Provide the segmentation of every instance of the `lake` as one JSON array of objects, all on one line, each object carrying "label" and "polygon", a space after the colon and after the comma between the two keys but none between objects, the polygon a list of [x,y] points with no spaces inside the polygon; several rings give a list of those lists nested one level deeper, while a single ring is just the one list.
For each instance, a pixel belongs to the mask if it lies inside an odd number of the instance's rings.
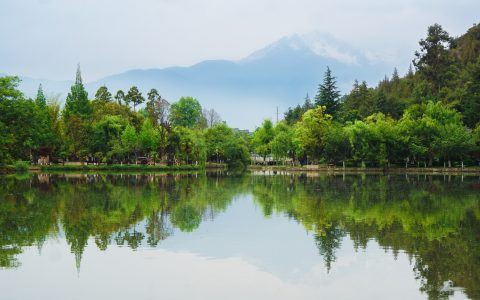
[{"label": "lake", "polygon": [[33,174],[0,176],[0,299],[15,299],[480,299],[480,180],[479,176],[381,175],[337,175],[253,173],[247,174],[201,173],[195,174],[180,173],[176,174]]}]

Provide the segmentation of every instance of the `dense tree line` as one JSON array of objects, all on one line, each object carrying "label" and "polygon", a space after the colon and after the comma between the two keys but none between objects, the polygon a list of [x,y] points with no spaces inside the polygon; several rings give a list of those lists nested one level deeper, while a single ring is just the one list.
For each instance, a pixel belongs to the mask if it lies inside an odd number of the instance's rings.
[{"label": "dense tree line", "polygon": [[274,126],[267,120],[254,133],[253,141],[256,152],[265,157],[271,154],[274,160],[283,161],[287,159],[303,163],[318,162],[337,164],[346,162],[359,166],[387,166],[393,163],[400,164],[429,165],[445,165],[452,166],[452,160],[462,164],[466,160],[471,164],[478,164],[480,144],[480,25],[474,25],[465,35],[453,39],[439,24],[428,27],[428,36],[420,41],[420,50],[415,53],[415,58],[406,75],[401,78],[396,68],[390,78],[386,77],[374,88],[368,87],[367,83],[355,81],[351,92],[341,98],[331,71],[328,67],[323,81],[319,86],[314,104],[307,95],[304,104],[288,109],[283,121]]},{"label": "dense tree line", "polygon": [[[99,87],[93,100],[89,98],[82,81],[80,70],[78,68],[75,82],[72,86],[62,111],[58,101],[46,98],[40,85],[36,99],[27,99],[18,89],[19,78],[15,77],[0,77],[0,165],[10,164],[17,160],[37,162],[39,157],[49,157],[51,161],[84,161],[98,163],[137,163],[141,157],[143,163],[192,164],[203,164],[207,161],[225,162],[231,165],[241,166],[249,163],[248,136],[227,126],[213,109],[203,109],[198,101],[191,97],[183,97],[176,102],[171,104],[159,95],[157,89],[151,89],[145,98],[137,87],[133,86],[126,92],[119,90],[113,97],[106,86]],[[145,107],[137,109],[145,101]]]},{"label": "dense tree line", "polygon": [[88,161],[100,163],[136,163],[141,156],[143,161],[184,164],[202,164],[207,161],[228,163],[232,165],[244,165],[250,161],[249,152],[253,151],[266,161],[268,156],[274,163],[322,163],[358,166],[427,165],[478,164],[480,148],[480,25],[473,26],[462,37],[452,38],[439,24],[428,27],[428,36],[423,39],[407,74],[401,78],[396,68],[390,78],[386,77],[374,88],[368,87],[367,83],[355,81],[350,92],[341,97],[332,71],[328,68],[313,100],[307,95],[303,104],[287,109],[284,120],[275,124],[267,119],[251,136],[228,127],[214,110],[203,109],[198,101],[191,97],[183,97],[173,105],[160,96],[156,89],[151,89],[145,98],[135,85],[127,91],[118,90],[113,96],[106,86],[99,87],[93,99],[89,99],[79,70],[62,109],[57,101],[47,100],[40,85],[36,99],[26,99],[18,89],[19,78],[13,77],[0,77],[0,164],[9,164],[17,160],[37,162],[39,157],[49,156],[53,161]]}]

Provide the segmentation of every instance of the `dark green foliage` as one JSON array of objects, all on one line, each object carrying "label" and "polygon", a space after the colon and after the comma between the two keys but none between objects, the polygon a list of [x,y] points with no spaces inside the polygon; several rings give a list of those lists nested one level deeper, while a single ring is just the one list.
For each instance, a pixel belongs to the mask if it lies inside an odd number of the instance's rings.
[{"label": "dark green foliage", "polygon": [[125,96],[124,100],[127,105],[129,105],[131,102],[133,105],[134,111],[135,113],[136,107],[136,106],[144,102],[145,100],[142,95],[141,93],[136,86],[132,86],[134,87],[131,87],[127,94]]},{"label": "dark green foliage", "polygon": [[95,95],[95,100],[97,101],[104,102],[108,102],[112,101],[112,94],[109,92],[107,87],[105,86],[101,86],[97,91]]},{"label": "dark green foliage", "polygon": [[80,119],[85,120],[89,119],[92,114],[92,109],[91,104],[88,98],[88,94],[85,89],[81,77],[80,66],[78,66],[76,75],[76,79],[74,85],[72,85],[71,89],[66,99],[65,103],[65,107],[63,113],[64,120],[68,120],[70,116],[74,116]]},{"label": "dark green foliage", "polygon": [[293,108],[289,108],[285,114],[284,113],[284,118],[288,125],[292,125],[294,124],[301,119],[302,115],[308,110],[312,108],[313,108],[313,104],[312,104],[308,94],[307,94],[305,98],[303,106],[297,105],[297,106]]},{"label": "dark green foliage", "polygon": [[125,100],[125,95],[123,91],[122,90],[118,90],[114,97],[118,104],[120,105],[124,104]]},{"label": "dark green foliage", "polygon": [[336,116],[339,108],[339,101],[340,93],[336,85],[336,81],[334,76],[333,76],[329,67],[327,67],[327,71],[325,73],[323,83],[319,85],[318,91],[315,97],[315,105],[326,106],[325,114],[326,113],[332,116]]},{"label": "dark green foliage", "polygon": [[434,89],[434,93],[438,93],[448,77],[447,70],[451,62],[449,52],[448,50],[452,41],[452,40],[448,33],[438,24],[434,24],[428,28],[428,34],[426,39],[423,39],[419,42],[421,49],[415,53],[416,58],[413,62],[419,73],[423,78],[432,83]]},{"label": "dark green foliage", "polygon": [[35,102],[38,107],[42,108],[46,107],[46,100],[45,96],[43,92],[42,86],[40,83],[38,90],[36,98],[35,97]]},{"label": "dark green foliage", "polygon": [[356,80],[351,91],[346,97],[343,104],[342,119],[346,121],[349,120],[362,119],[370,115],[375,112],[375,107],[374,90],[368,87],[366,82],[364,81],[360,84]]}]

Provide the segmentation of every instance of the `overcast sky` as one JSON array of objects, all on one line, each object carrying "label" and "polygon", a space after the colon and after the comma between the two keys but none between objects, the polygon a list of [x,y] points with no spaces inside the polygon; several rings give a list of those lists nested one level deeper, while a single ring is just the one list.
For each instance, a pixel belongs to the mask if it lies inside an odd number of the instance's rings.
[{"label": "overcast sky", "polygon": [[420,38],[424,37],[428,25],[438,22],[453,36],[461,34],[469,27],[480,20],[480,0],[474,0],[252,0],[32,0],[0,0],[0,73],[14,74],[49,79],[73,79],[77,63],[81,63],[84,80],[89,81],[134,68],[159,68],[178,65],[185,66],[207,59],[239,59],[286,35],[316,31],[328,33],[341,40],[379,55],[400,66],[412,58]]}]

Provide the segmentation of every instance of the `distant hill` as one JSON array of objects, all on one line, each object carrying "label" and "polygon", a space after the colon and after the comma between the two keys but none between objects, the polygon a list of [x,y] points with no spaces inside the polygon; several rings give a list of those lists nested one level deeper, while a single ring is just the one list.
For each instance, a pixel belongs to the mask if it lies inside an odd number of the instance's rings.
[{"label": "distant hill", "polygon": [[[213,60],[205,61],[189,67],[176,67],[161,69],[131,70],[124,73],[108,76],[97,81],[85,84],[91,98],[99,86],[106,85],[112,93],[120,89],[126,90],[134,84],[145,94],[151,88],[156,88],[164,98],[172,102],[185,95],[195,96],[204,107],[213,108],[233,127],[253,129],[252,125],[259,124],[265,118],[275,119],[277,105],[281,117],[286,108],[302,101],[307,92],[313,97],[327,67],[331,68],[342,92],[348,92],[354,79],[365,80],[370,84],[375,84],[386,75],[392,72],[393,67],[379,60],[373,59],[364,51],[350,46],[335,39],[328,35],[315,32],[308,34],[285,37],[239,61]],[[47,94],[61,93],[61,99],[65,98],[72,81],[55,81],[27,78],[22,78],[21,88],[27,96],[34,96],[40,82]]]}]

